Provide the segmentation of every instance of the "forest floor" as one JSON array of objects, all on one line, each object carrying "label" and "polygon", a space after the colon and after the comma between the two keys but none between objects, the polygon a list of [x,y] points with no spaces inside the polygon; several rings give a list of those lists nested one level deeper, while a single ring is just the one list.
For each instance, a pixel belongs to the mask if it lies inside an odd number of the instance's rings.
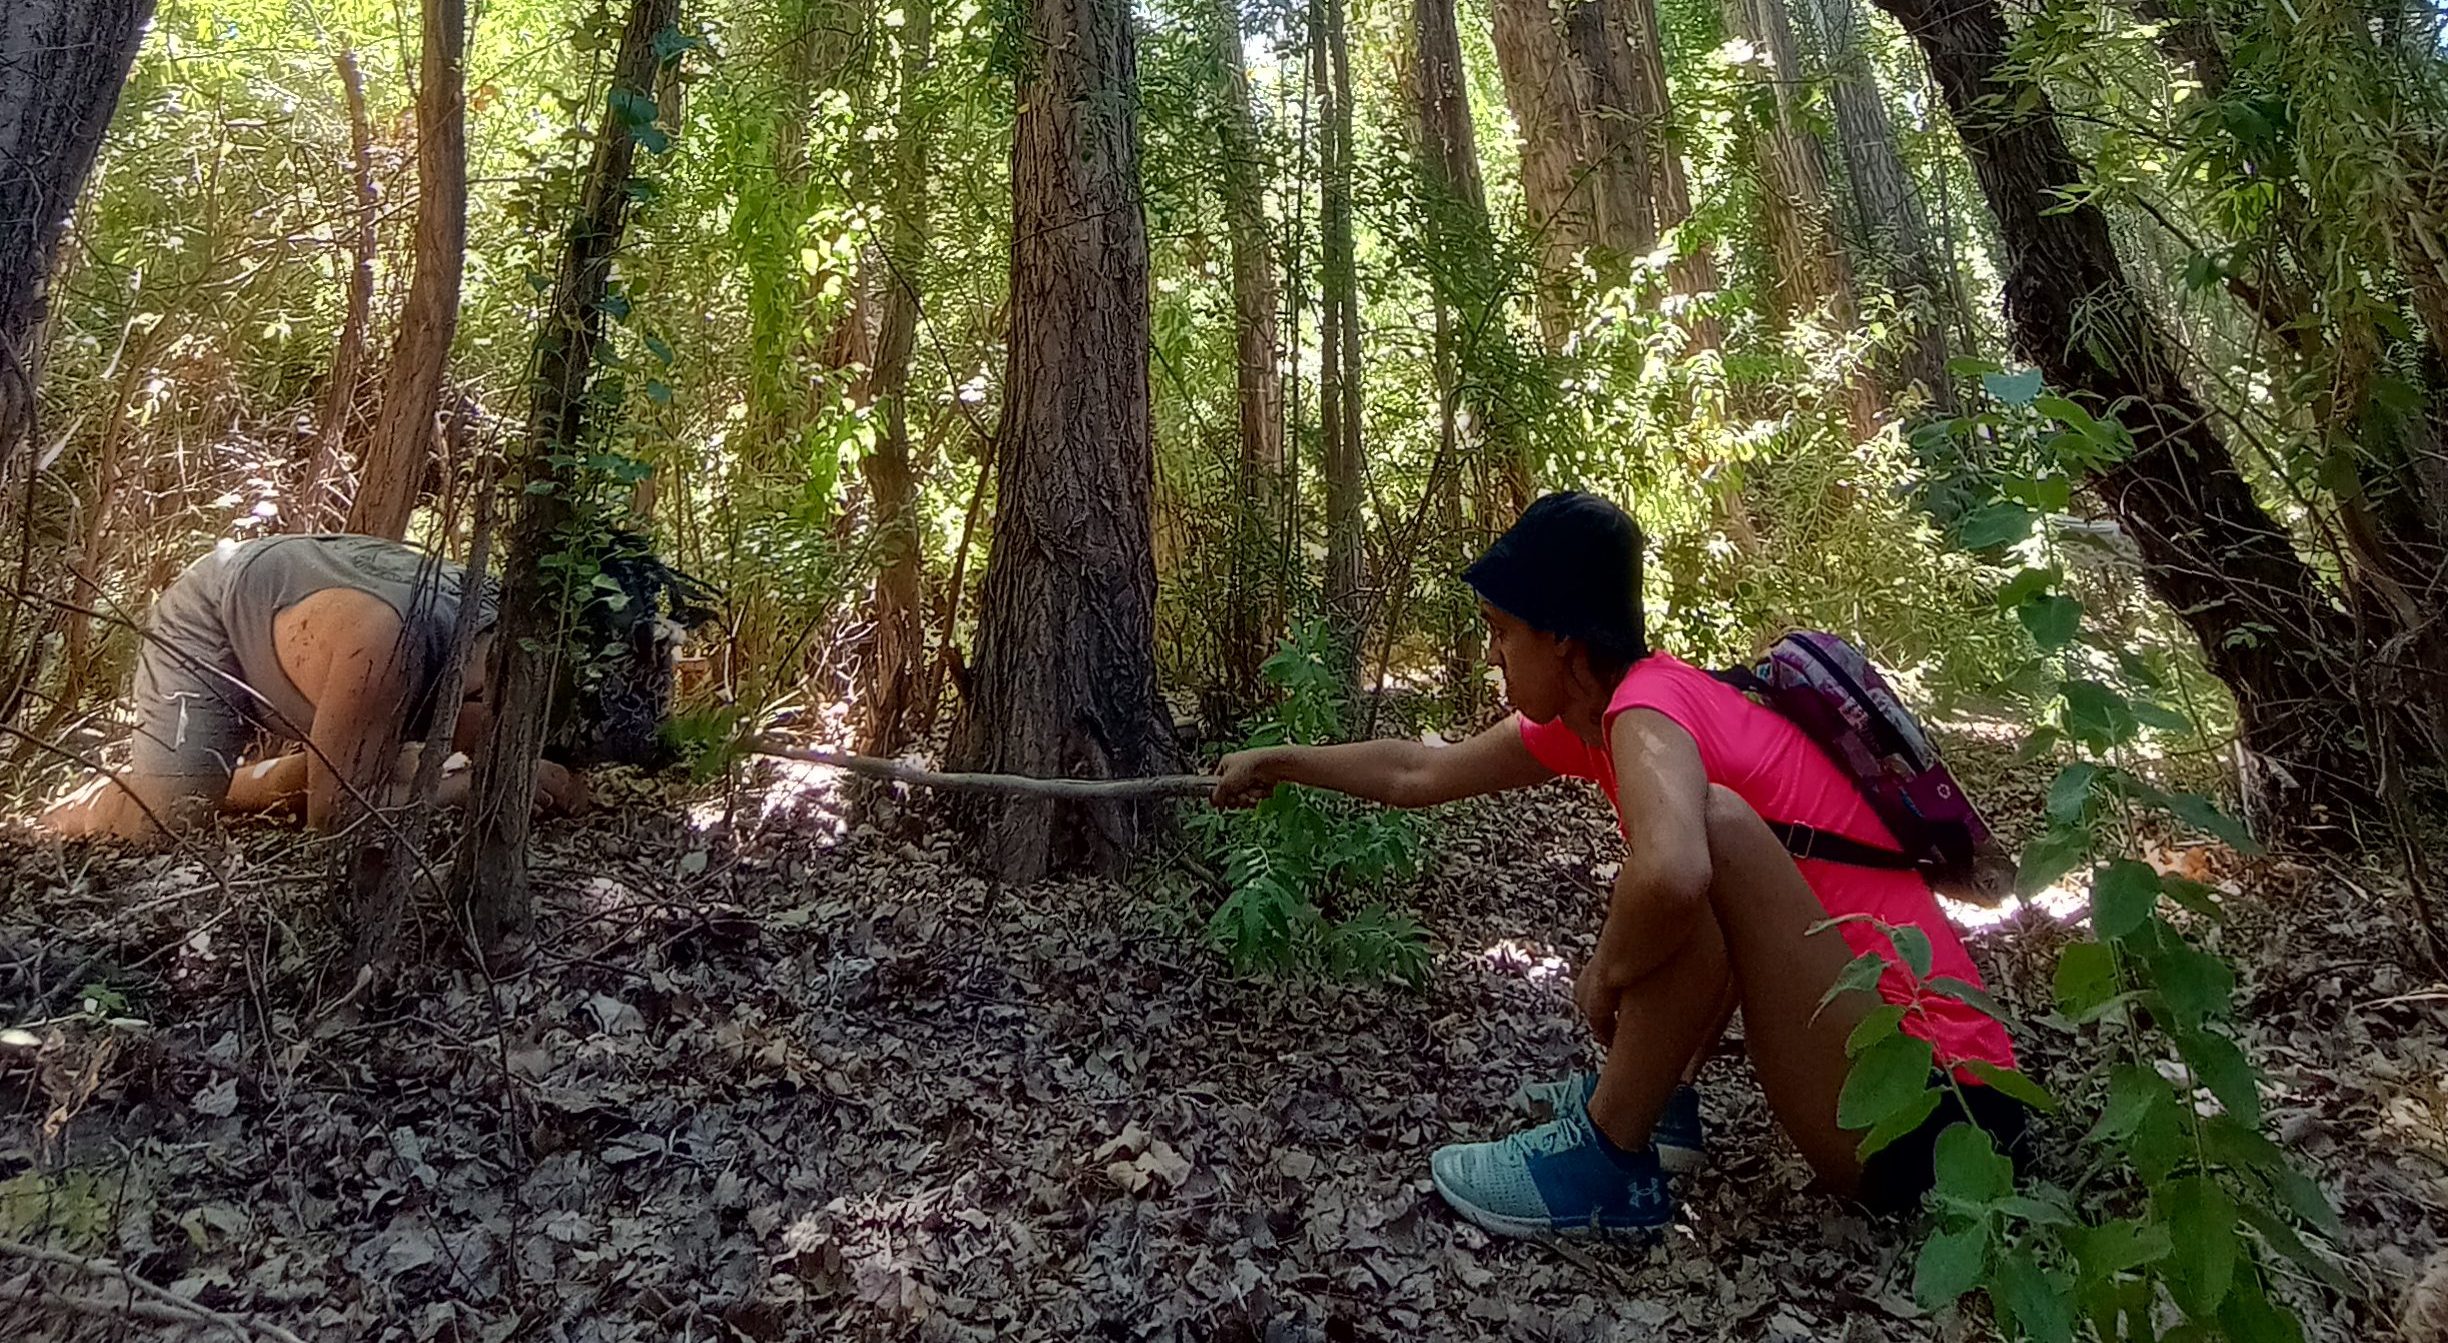
[{"label": "forest floor", "polygon": [[[290,831],[238,829],[213,857],[56,848],[17,826],[0,832],[0,1251],[0,1337],[137,1338],[194,1308],[123,1288],[98,1262],[120,1263],[180,1299],[316,1339],[1588,1339],[1947,1340],[1988,1338],[1983,1320],[1911,1306],[1909,1223],[1868,1219],[1807,1192],[1800,1160],[1771,1132],[1746,1064],[1720,1057],[1702,1081],[1715,1165],[1684,1182],[1681,1218],[1654,1247],[1574,1249],[1492,1241],[1445,1211],[1425,1178],[1434,1145],[1506,1132],[1514,1087],[1581,1063],[1569,978],[1594,941],[1607,817],[1563,786],[1447,809],[1411,901],[1439,952],[1423,989],[1253,982],[1232,977],[1197,937],[1197,910],[1100,881],[1000,888],[966,872],[940,830],[849,825],[833,789],[790,767],[725,800],[635,786],[589,817],[542,831],[539,934],[519,965],[487,976],[454,954],[373,993],[339,976],[323,861]],[[2272,862],[2219,870],[2243,894],[2221,947],[2240,963],[2249,1042],[2269,1075],[2272,1124],[2345,1211],[2340,1262],[2362,1288],[2352,1299],[2308,1298],[2315,1338],[2389,1338],[2392,1301],[2448,1229],[2448,995],[2411,967],[2379,877]],[[1976,943],[2009,1005],[2038,1009],[2064,929],[2038,918],[2001,925]],[[2064,1075],[2064,1039],[2026,1041],[2043,1074]],[[27,1243],[85,1263],[29,1261]]]}]

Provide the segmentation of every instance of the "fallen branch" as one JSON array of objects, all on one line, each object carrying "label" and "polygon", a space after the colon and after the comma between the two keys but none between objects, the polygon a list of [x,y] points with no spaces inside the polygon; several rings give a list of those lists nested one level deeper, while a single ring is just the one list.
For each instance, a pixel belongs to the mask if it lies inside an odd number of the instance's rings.
[{"label": "fallen branch", "polygon": [[995,773],[935,772],[894,760],[795,746],[770,738],[756,738],[749,744],[753,753],[798,761],[931,789],[1012,794],[1082,800],[1211,796],[1217,782],[1213,776],[1181,775],[1101,780],[1045,779]]},{"label": "fallen branch", "polygon": [[276,1343],[302,1343],[298,1336],[277,1325],[214,1310],[153,1283],[114,1263],[0,1238],[0,1255],[68,1269],[121,1284],[132,1298],[122,1303],[102,1302],[45,1292],[40,1299],[44,1305],[85,1313],[140,1318],[156,1322],[216,1327],[246,1341],[260,1336]]}]

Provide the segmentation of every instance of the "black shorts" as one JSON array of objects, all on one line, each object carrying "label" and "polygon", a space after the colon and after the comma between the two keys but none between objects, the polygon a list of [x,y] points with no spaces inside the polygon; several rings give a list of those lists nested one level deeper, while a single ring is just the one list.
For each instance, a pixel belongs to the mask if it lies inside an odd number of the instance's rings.
[{"label": "black shorts", "polygon": [[1862,1165],[1861,1201],[1877,1212],[1909,1210],[1934,1183],[1934,1151],[1939,1135],[1951,1126],[1968,1119],[1988,1132],[1999,1150],[2011,1158],[2020,1177],[2028,1159],[2030,1107],[1987,1086],[1963,1083],[1961,1100],[1943,1076],[1933,1075],[1932,1085],[1947,1089],[1937,1108],[1913,1130],[1877,1152]]}]

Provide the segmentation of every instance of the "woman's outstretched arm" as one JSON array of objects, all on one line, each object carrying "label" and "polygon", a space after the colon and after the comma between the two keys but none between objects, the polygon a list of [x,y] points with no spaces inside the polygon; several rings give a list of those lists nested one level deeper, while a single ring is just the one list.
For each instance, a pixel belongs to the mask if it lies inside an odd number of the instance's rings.
[{"label": "woman's outstretched arm", "polygon": [[1433,747],[1417,741],[1385,739],[1321,747],[1291,746],[1263,748],[1230,754],[1221,763],[1213,802],[1220,807],[1248,807],[1268,797],[1279,784],[1290,783],[1326,789],[1397,807],[1417,808],[1491,792],[1535,785],[1555,776],[1533,757],[1521,739],[1519,722],[1509,717],[1464,742],[1448,747]]}]

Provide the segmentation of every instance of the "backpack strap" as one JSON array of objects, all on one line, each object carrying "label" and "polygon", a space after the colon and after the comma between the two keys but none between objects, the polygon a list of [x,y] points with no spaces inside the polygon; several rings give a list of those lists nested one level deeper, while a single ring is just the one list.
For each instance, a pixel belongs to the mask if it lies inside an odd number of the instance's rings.
[{"label": "backpack strap", "polygon": [[1921,864],[1908,855],[1799,823],[1768,822],[1791,856],[1798,860],[1812,859],[1850,866],[1896,871],[1917,870]]},{"label": "backpack strap", "polygon": [[1707,673],[1713,678],[1746,694],[1767,694],[1771,688],[1750,666],[1715,670]]}]

